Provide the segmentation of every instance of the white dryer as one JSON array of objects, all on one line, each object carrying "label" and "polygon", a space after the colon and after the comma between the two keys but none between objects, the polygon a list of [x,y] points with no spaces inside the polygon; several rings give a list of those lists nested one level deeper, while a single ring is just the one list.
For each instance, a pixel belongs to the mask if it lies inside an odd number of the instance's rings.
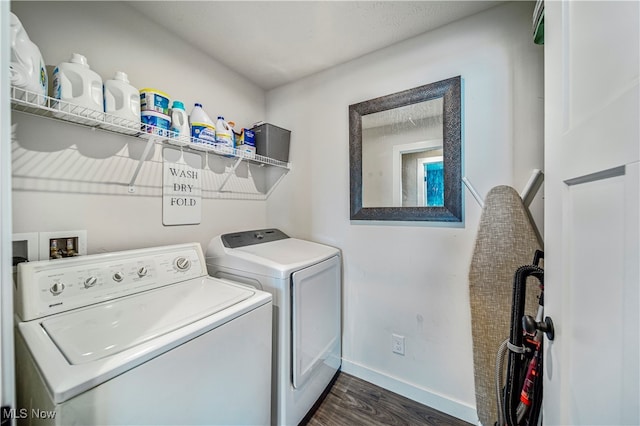
[{"label": "white dryer", "polygon": [[268,293],[210,277],[207,273],[201,246],[194,243],[49,261],[23,263],[19,265],[19,279],[15,302],[17,318],[16,347],[17,404],[14,416],[23,424],[87,425],[110,424],[185,424],[229,425],[266,424],[270,421],[272,296]]},{"label": "white dryer", "polygon": [[211,276],[232,280],[272,293],[274,310],[273,329],[273,357],[272,424],[283,425],[297,425],[304,419],[332,382],[341,366],[341,256],[339,250],[325,245],[289,237],[278,229],[265,229],[220,235],[212,239],[206,251],[207,268]]}]

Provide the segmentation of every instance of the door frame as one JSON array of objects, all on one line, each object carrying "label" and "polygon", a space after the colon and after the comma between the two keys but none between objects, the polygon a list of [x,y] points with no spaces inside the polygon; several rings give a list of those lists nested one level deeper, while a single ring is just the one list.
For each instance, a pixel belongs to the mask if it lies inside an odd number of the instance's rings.
[{"label": "door frame", "polygon": [[[11,417],[4,409],[15,407],[14,337],[13,302],[12,247],[11,170],[11,141],[12,137],[10,103],[10,88],[9,67],[5,65],[10,63],[10,39],[9,23],[10,1],[0,1],[0,64],[4,64],[0,69],[0,237],[0,401],[2,408],[2,418]],[[11,419],[11,424],[16,421]]]}]

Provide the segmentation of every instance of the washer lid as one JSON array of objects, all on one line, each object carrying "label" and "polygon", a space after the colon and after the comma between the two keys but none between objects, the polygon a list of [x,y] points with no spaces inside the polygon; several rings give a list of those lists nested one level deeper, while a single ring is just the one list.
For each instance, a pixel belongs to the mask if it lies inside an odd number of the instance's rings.
[{"label": "washer lid", "polygon": [[[288,278],[291,273],[335,256],[340,253],[338,249],[318,243],[292,238],[288,238],[261,244],[250,245],[233,249],[226,248],[227,255],[237,258],[235,262],[226,266],[232,267],[242,270],[279,278]],[[227,262],[223,259],[219,264],[223,265]],[[217,261],[212,259],[213,264]]]},{"label": "washer lid", "polygon": [[107,357],[146,342],[214,314],[251,297],[256,293],[248,289],[226,285],[215,285],[207,278],[193,280],[180,285],[175,285],[104,303],[66,314],[62,314],[42,322],[42,326],[70,364],[81,364]]}]

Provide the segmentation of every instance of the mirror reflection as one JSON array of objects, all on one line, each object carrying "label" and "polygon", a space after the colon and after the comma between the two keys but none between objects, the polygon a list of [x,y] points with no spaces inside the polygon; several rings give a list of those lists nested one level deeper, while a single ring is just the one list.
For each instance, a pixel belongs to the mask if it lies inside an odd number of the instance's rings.
[{"label": "mirror reflection", "polygon": [[461,77],[458,76],[349,105],[350,200],[350,219],[357,220],[418,221],[463,222],[461,166],[462,137],[461,116]]},{"label": "mirror reflection", "polygon": [[362,187],[363,207],[429,207],[444,206],[443,128],[443,98],[439,98],[362,116]]}]

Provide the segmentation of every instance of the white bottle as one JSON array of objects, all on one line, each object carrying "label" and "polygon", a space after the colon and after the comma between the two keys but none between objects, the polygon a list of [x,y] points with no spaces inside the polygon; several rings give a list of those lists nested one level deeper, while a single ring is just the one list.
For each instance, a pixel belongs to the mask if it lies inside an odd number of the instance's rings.
[{"label": "white bottle", "polygon": [[195,103],[190,115],[191,136],[194,143],[211,145],[215,145],[216,139],[215,140],[216,129],[214,123],[204,110],[201,103]]},{"label": "white bottle", "polygon": [[219,147],[230,148],[235,148],[233,140],[232,132],[233,132],[231,128],[222,116],[218,116],[216,124],[216,142]]},{"label": "white bottle", "polygon": [[110,114],[136,121],[140,121],[140,99],[138,90],[130,84],[127,74],[121,71],[117,71],[112,79],[104,81],[104,111]]},{"label": "white bottle", "polygon": [[16,87],[37,94],[32,96],[21,96],[24,94],[17,91],[16,96],[29,101],[34,101],[41,105],[45,105],[48,87],[48,79],[45,64],[39,48],[30,40],[25,30],[20,21],[15,14],[10,13],[10,41],[11,45],[10,62],[10,79],[11,85]]},{"label": "white bottle", "polygon": [[70,109],[64,104],[58,106],[59,109],[83,116],[94,118],[101,118],[103,109],[103,87],[101,77],[95,72],[90,69],[87,59],[82,55],[77,53],[73,53],[70,62],[63,62],[56,67],[53,74],[54,81],[53,86],[53,97],[80,107],[76,108],[70,107]]},{"label": "white bottle", "polygon": [[104,81],[104,111],[109,114],[127,120],[112,120],[111,117],[105,117],[105,121],[110,122],[134,129],[138,130],[140,127],[141,114],[140,113],[140,98],[139,91],[129,83],[128,77],[125,72],[117,71],[113,79]]},{"label": "white bottle", "polygon": [[170,130],[175,133],[175,137],[182,139],[189,136],[190,132],[189,123],[189,119],[184,106],[183,102],[174,100],[171,107],[171,125]]}]

